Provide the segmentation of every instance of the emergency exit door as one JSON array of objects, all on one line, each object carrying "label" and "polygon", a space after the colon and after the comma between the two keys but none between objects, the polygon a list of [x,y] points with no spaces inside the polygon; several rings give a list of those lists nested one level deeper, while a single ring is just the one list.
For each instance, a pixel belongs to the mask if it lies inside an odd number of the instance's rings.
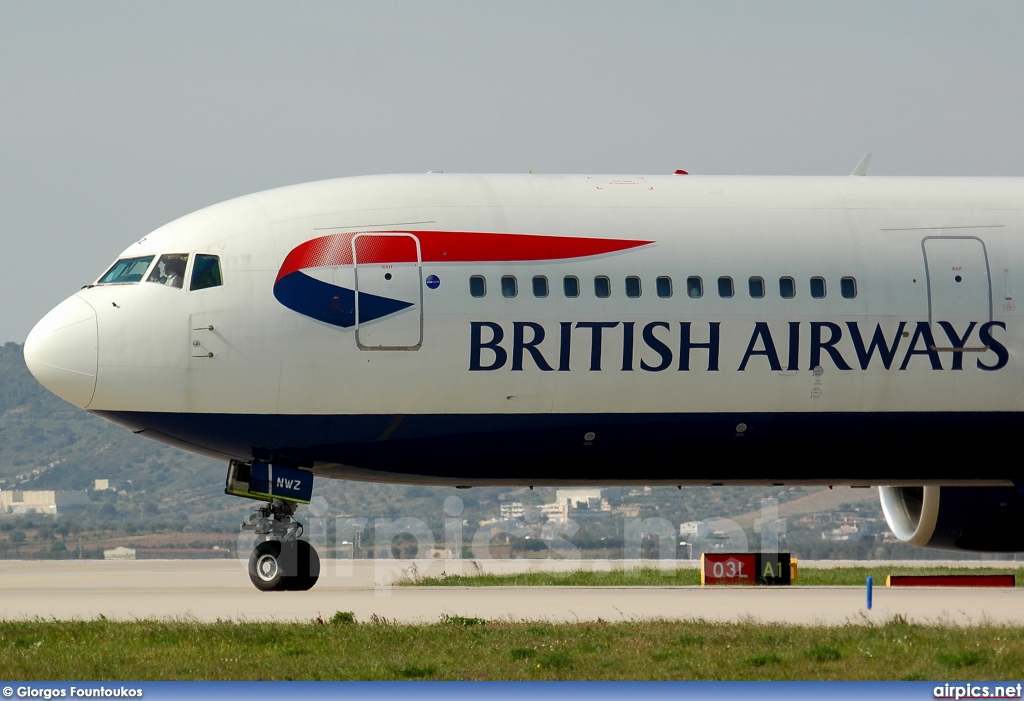
[{"label": "emergency exit door", "polygon": [[355,279],[356,343],[361,350],[418,350],[422,343],[422,303],[421,258],[418,239],[411,234],[397,233],[356,234],[352,240]]},{"label": "emergency exit door", "polygon": [[970,322],[976,322],[980,325],[992,319],[991,283],[986,249],[982,240],[976,237],[927,237],[922,242],[926,264],[929,302],[929,321],[933,328],[940,322],[949,322],[962,332]]}]

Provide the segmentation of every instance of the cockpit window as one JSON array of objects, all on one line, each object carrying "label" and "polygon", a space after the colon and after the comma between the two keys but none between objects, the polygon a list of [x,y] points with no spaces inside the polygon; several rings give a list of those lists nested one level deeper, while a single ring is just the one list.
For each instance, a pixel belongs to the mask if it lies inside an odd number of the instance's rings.
[{"label": "cockpit window", "polygon": [[183,280],[188,259],[188,254],[174,254],[163,254],[147,279],[147,282],[161,284],[179,289],[183,287]]},{"label": "cockpit window", "polygon": [[144,256],[132,258],[120,259],[100,278],[97,284],[119,284],[136,283],[141,281],[154,256]]},{"label": "cockpit window", "polygon": [[194,291],[219,286],[223,284],[221,269],[218,256],[205,254],[197,254],[194,261],[190,285],[190,290]]}]

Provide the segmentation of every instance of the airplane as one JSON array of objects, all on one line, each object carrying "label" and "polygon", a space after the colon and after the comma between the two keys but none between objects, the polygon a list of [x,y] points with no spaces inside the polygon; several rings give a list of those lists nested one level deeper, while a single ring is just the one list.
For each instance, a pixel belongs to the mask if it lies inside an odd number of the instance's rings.
[{"label": "airplane", "polygon": [[228,462],[226,491],[261,503],[244,526],[263,538],[249,559],[250,580],[265,591],[308,589],[316,581],[320,562],[293,515],[311,497],[313,477],[434,485],[878,485],[886,521],[899,540],[921,547],[1000,552],[1024,550],[1024,485],[1017,459],[1024,404],[1023,326],[1015,297],[1024,291],[1024,178],[867,177],[861,166],[850,176],[823,177],[544,175],[411,174],[350,177],[278,188],[217,204],[168,223],[129,246],[103,274],[54,308],[32,329],[23,350],[28,367],[44,386],[73,404],[147,438]]}]

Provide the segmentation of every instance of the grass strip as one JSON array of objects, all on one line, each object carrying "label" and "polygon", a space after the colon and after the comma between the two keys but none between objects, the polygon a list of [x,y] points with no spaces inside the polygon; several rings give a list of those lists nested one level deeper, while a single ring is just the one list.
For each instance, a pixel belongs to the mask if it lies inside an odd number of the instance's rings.
[{"label": "grass strip", "polygon": [[910,624],[898,617],[885,624],[821,627],[743,622],[724,624],[701,621],[643,621],[554,624],[447,617],[432,625],[395,625],[378,616],[359,624],[349,612],[338,612],[332,619],[303,623],[201,623],[186,621],[0,621],[0,656],[7,679],[44,680],[394,680],[417,679],[458,680],[925,680],[1010,679],[1024,677],[1024,628],[986,625],[967,627]]},{"label": "grass strip", "polygon": [[[672,569],[640,568],[600,572],[580,570],[560,573],[539,571],[516,574],[474,574],[462,576],[445,575],[412,579],[405,584],[416,586],[556,586],[593,587],[604,586],[618,587],[629,586],[696,586],[700,584],[699,569]],[[875,586],[884,586],[888,574],[928,575],[961,574],[1015,574],[1017,570],[1002,568],[894,567],[851,567],[830,569],[808,568],[800,569],[792,586],[865,586],[867,576],[873,576]],[[1016,576],[1016,587],[1024,586],[1024,576]]]}]

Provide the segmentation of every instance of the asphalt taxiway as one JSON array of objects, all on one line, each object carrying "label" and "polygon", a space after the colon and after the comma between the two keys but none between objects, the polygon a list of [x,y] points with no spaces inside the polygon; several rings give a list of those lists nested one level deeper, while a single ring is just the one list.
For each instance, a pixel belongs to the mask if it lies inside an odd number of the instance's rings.
[{"label": "asphalt taxiway", "polygon": [[[352,611],[361,622],[375,615],[399,623],[432,623],[447,615],[514,620],[575,621],[656,619],[752,620],[806,624],[883,623],[898,615],[915,622],[969,625],[983,623],[1024,625],[1024,592],[1020,589],[891,589],[875,585],[873,609],[867,610],[863,587],[573,587],[563,586],[519,587],[404,587],[398,582],[438,564],[427,562],[418,567],[410,561],[325,561],[319,583],[309,592],[260,593],[250,584],[243,563],[235,560],[201,561],[191,560],[85,561],[0,561],[0,618],[10,620],[36,618],[66,620],[106,617],[112,619],[172,618],[206,621],[309,621],[321,616],[328,619],[337,611]],[[487,571],[517,571],[526,566],[521,561],[487,563]],[[467,573],[475,568],[460,563]]]}]

